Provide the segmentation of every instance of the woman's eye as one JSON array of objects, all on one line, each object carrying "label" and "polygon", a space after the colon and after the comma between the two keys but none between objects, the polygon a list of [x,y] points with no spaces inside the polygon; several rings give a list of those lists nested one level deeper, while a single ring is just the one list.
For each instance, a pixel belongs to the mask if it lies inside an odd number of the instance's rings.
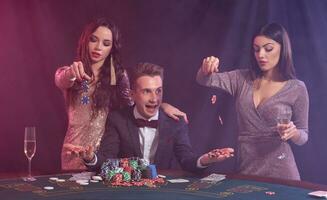
[{"label": "woman's eye", "polygon": [[273,48],[272,47],[268,47],[264,49],[268,52],[269,52],[273,50]]},{"label": "woman's eye", "polygon": [[96,42],[98,40],[93,36],[91,36],[90,39],[91,42]]},{"label": "woman's eye", "polygon": [[111,46],[111,43],[110,42],[106,42],[102,44],[105,46]]}]

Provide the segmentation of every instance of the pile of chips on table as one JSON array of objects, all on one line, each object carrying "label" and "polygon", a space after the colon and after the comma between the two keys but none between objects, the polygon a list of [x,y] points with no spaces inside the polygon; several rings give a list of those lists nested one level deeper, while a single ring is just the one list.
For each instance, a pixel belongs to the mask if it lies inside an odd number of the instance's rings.
[{"label": "pile of chips on table", "polygon": [[158,177],[155,165],[149,164],[146,160],[135,157],[131,157],[133,158],[109,159],[108,159],[102,164],[100,176],[104,179],[105,182],[113,186],[142,186],[144,185],[150,187],[156,187],[157,185],[165,183],[164,179]]}]

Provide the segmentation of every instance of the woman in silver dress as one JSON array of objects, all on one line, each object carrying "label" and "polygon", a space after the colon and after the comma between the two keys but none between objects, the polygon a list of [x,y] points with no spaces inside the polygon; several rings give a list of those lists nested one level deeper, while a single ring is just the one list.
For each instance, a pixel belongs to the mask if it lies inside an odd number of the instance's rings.
[{"label": "woman in silver dress", "polygon": [[264,26],[254,37],[252,41],[253,49],[252,65],[250,69],[236,70],[228,72],[218,73],[219,59],[213,56],[205,58],[197,74],[197,81],[202,85],[222,89],[235,97],[238,127],[238,149],[237,153],[239,173],[286,179],[300,180],[300,176],[298,170],[289,142],[292,142],[298,145],[302,145],[308,141],[308,119],[309,101],[307,89],[304,83],[296,78],[292,58],[291,47],[288,35],[285,29],[280,24],[272,23]]}]

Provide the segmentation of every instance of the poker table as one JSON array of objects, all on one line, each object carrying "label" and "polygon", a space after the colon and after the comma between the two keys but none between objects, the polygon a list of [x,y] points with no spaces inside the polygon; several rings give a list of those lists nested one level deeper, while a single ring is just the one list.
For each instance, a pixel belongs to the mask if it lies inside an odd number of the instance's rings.
[{"label": "poker table", "polygon": [[[189,182],[183,183],[170,183],[166,181],[164,184],[154,187],[143,186],[139,187],[135,186],[129,187],[115,186],[111,186],[102,182],[94,183],[84,186],[80,185],[75,182],[68,180],[72,174],[61,174],[37,176],[37,180],[33,182],[25,182],[20,178],[0,179],[0,195],[1,199],[13,199],[17,200],[24,199],[45,199],[49,200],[56,199],[65,199],[69,200],[74,199],[93,200],[116,199],[149,199],[153,200],[170,199],[192,200],[201,199],[226,199],[230,200],[253,199],[261,200],[274,199],[295,199],[299,200],[304,199],[315,199],[307,194],[315,190],[327,190],[327,186],[314,184],[301,181],[289,181],[250,176],[234,175],[228,175],[226,179],[216,183],[204,182],[200,180],[200,177],[180,171],[162,171],[159,173],[167,176],[166,180],[173,178],[181,178],[189,180]],[[65,182],[58,182],[48,179],[55,176],[66,180]],[[46,186],[50,186],[54,188],[53,190],[47,190],[43,188]]]}]

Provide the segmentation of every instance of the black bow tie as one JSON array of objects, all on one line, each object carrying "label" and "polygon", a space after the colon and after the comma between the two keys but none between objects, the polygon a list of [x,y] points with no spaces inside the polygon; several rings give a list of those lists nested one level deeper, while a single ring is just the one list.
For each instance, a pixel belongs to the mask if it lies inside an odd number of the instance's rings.
[{"label": "black bow tie", "polygon": [[136,119],[136,123],[138,127],[144,127],[157,128],[158,126],[158,120],[152,120],[150,121],[142,119]]}]

